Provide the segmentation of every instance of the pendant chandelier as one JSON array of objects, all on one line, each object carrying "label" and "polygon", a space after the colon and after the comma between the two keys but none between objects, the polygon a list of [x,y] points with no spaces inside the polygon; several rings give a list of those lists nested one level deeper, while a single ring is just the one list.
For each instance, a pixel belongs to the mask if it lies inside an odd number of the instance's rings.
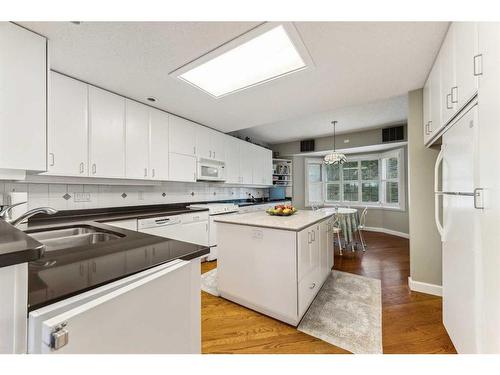
[{"label": "pendant chandelier", "polygon": [[324,163],[328,165],[340,165],[347,161],[345,154],[336,151],[336,131],[335,133],[337,121],[332,121],[331,123],[333,124],[334,132],[333,152],[332,152],[324,157]]}]

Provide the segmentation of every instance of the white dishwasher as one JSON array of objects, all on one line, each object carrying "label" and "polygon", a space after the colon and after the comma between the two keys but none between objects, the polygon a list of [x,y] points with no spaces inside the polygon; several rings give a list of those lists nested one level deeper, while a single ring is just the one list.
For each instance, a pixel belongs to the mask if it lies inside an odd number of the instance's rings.
[{"label": "white dishwasher", "polygon": [[150,234],[167,238],[196,244],[204,246],[209,246],[209,233],[208,212],[204,212],[188,213],[184,214],[151,218],[143,219],[138,219],[138,231],[144,233]]}]

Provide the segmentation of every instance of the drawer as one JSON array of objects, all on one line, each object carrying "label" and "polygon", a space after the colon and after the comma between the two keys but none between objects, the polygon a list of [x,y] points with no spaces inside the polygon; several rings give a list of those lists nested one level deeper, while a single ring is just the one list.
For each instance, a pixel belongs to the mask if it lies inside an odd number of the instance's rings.
[{"label": "drawer", "polygon": [[182,224],[186,224],[201,221],[208,221],[208,211],[204,211],[206,212],[201,212],[184,214],[180,215],[181,217],[181,222]]},{"label": "drawer", "polygon": [[316,268],[303,277],[301,281],[298,284],[298,304],[299,320],[306,311],[321,287],[322,286],[321,281],[320,273],[318,268]]}]

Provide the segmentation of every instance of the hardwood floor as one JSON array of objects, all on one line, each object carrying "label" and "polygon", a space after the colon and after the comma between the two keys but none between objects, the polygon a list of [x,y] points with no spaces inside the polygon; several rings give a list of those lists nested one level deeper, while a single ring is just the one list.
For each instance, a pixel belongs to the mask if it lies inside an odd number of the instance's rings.
[{"label": "hardwood floor", "polygon": [[[410,272],[409,255],[409,240],[398,237],[374,232],[365,232],[365,238],[369,247],[366,253],[345,251],[343,256],[339,256],[336,248],[334,269],[380,279],[382,283],[382,305],[383,353],[456,353],[442,323],[442,305],[440,297],[410,291],[406,282]],[[223,299],[202,292],[202,353],[284,353],[349,353],[342,349],[298,331],[293,327],[281,322]],[[216,267],[216,262],[202,263],[202,274]]]}]

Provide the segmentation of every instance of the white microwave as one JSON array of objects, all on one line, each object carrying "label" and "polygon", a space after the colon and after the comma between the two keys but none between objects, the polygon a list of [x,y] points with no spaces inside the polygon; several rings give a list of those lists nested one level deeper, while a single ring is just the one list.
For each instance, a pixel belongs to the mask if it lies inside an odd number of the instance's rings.
[{"label": "white microwave", "polygon": [[197,161],[197,180],[202,181],[225,181],[225,162],[219,161],[209,159],[199,158]]}]

